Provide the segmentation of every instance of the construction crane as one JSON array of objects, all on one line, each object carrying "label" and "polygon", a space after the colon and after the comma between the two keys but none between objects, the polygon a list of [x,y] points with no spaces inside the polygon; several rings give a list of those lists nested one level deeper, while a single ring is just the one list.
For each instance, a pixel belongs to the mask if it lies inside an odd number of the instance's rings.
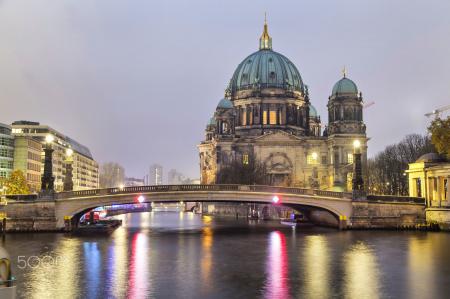
[{"label": "construction crane", "polygon": [[368,103],[363,105],[363,109],[365,109],[375,104],[375,103],[376,102],[372,101]]},{"label": "construction crane", "polygon": [[433,110],[432,112],[428,113],[425,114],[426,117],[430,117],[434,115],[436,119],[440,117],[440,114],[445,111],[450,110],[450,105],[449,105]]}]

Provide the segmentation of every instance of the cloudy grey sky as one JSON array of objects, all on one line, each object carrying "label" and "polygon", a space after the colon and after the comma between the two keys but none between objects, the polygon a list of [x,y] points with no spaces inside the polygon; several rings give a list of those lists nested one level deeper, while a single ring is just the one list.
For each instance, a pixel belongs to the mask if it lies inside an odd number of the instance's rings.
[{"label": "cloudy grey sky", "polygon": [[236,66],[249,54],[256,50],[262,29],[264,11],[268,13],[269,31],[273,39],[273,48],[291,59],[298,68],[305,82],[309,85],[312,101],[326,123],[326,103],[333,84],[340,78],[343,65],[347,67],[349,77],[356,82],[367,102],[376,101],[375,105],[365,110],[371,156],[408,133],[424,133],[428,122],[423,113],[450,103],[450,1],[378,0],[291,1],[237,0],[218,1],[72,0],[2,0],[0,4],[0,122],[7,123],[21,119],[38,121],[49,125],[88,146],[99,162],[116,161],[125,166],[127,175],[142,177],[151,163],[160,162],[167,170],[174,167],[192,177],[199,177],[197,144],[203,137],[204,126],[221,98]]}]

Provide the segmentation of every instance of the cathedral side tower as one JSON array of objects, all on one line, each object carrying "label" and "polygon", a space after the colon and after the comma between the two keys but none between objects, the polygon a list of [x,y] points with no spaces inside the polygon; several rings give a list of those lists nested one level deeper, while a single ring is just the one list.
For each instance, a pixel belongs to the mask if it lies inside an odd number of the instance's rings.
[{"label": "cathedral side tower", "polygon": [[365,168],[367,161],[367,147],[366,126],[363,120],[363,101],[362,96],[354,82],[347,77],[344,70],[343,78],[338,81],[334,86],[328,102],[328,128],[327,128],[329,152],[331,155],[331,169],[333,184],[336,190],[351,190],[351,183],[353,171],[353,146],[356,139],[361,144],[363,168],[363,174],[366,173]]}]

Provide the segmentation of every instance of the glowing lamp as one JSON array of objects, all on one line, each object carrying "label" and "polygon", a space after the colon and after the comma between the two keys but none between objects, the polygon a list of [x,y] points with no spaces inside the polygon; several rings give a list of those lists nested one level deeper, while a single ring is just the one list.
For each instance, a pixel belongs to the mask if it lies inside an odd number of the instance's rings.
[{"label": "glowing lamp", "polygon": [[46,134],[45,141],[48,145],[49,144],[53,142],[54,140],[54,136],[50,134],[48,134],[47,136]]},{"label": "glowing lamp", "polygon": [[145,197],[142,195],[140,195],[137,199],[139,203],[143,203],[145,201]]},{"label": "glowing lamp", "polygon": [[66,153],[67,157],[71,157],[73,154],[73,150],[70,148],[69,147],[66,151]]},{"label": "glowing lamp", "polygon": [[272,199],[272,200],[275,204],[279,203],[280,199],[278,196],[274,196]]},{"label": "glowing lamp", "polygon": [[359,140],[354,140],[353,142],[353,146],[355,149],[360,148],[361,144]]},{"label": "glowing lamp", "polygon": [[317,160],[318,156],[319,155],[315,152],[313,152],[312,155],[311,154],[313,160]]}]

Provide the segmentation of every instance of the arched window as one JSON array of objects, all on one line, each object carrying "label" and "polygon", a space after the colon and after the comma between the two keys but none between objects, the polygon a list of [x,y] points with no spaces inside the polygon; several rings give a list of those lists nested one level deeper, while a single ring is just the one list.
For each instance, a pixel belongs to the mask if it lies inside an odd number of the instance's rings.
[{"label": "arched window", "polygon": [[228,134],[229,127],[227,122],[222,122],[222,133],[227,134]]}]

